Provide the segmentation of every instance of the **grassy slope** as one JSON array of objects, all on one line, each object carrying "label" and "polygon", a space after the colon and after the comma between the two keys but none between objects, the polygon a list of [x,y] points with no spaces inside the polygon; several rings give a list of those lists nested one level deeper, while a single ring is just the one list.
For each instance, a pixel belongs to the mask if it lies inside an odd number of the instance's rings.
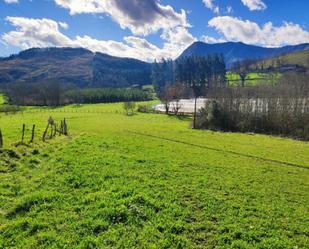
[{"label": "grassy slope", "polygon": [[[247,85],[268,84],[275,84],[277,79],[281,77],[280,73],[250,73],[247,78],[247,82],[246,83]],[[282,64],[295,64],[300,65],[305,67],[309,67],[309,50],[305,51],[304,51],[292,53],[287,54],[279,57]],[[237,85],[241,84],[240,79],[240,78],[237,74],[229,73],[227,74],[227,78],[230,82],[230,85]],[[266,68],[270,66],[272,66],[272,61],[276,61],[278,59],[276,58],[271,58],[273,59],[264,60],[264,67]]]},{"label": "grassy slope", "polygon": [[4,104],[5,98],[4,100],[4,95],[1,94],[1,91],[0,93],[0,105]]},{"label": "grassy slope", "polygon": [[[309,67],[309,50],[305,51],[304,51],[292,53],[287,54],[279,57],[281,61],[281,63],[286,64],[295,64],[307,67]],[[276,62],[276,58],[268,60],[266,60],[264,62],[264,66],[267,67],[272,65],[272,61],[275,60]]]},{"label": "grassy slope", "polygon": [[[7,171],[0,174],[0,247],[35,248],[88,248],[190,248],[294,248],[305,248],[308,243],[309,170],[268,162],[226,152],[231,151],[298,164],[309,167],[309,143],[265,136],[196,131],[188,129],[188,121],[160,115],[140,114],[129,118],[121,114],[121,104],[107,105],[89,105],[56,109],[51,115],[57,120],[66,116],[72,136],[68,138],[58,138],[44,145],[39,143],[27,148],[18,147],[18,153],[26,155],[3,169]],[[20,127],[23,122],[29,125],[36,122],[40,135],[51,110],[44,113],[27,113],[0,117],[0,126],[4,131],[6,145],[18,140]],[[155,135],[162,138],[169,138],[188,143],[179,143],[140,135],[133,132]],[[34,148],[40,151],[39,155],[33,155]],[[208,150],[207,146],[218,150]]]},{"label": "grassy slope", "polygon": [[[252,86],[264,84],[269,85],[274,85],[281,76],[281,74],[279,73],[251,73],[247,76],[245,84],[248,86]],[[241,84],[240,76],[234,73],[227,73],[227,80],[229,81],[229,85],[232,86],[242,85]]]}]

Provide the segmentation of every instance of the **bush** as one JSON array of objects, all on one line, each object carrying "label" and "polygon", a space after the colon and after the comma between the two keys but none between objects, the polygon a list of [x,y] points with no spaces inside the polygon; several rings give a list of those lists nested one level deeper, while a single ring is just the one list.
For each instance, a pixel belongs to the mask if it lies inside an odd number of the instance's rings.
[{"label": "bush", "polygon": [[21,109],[19,106],[13,105],[3,105],[1,106],[0,107],[0,113],[7,113],[5,114],[12,113],[16,113],[22,110]]},{"label": "bush", "polygon": [[146,113],[152,113],[154,111],[154,107],[151,105],[139,105],[137,110],[139,111],[137,112]]},{"label": "bush", "polygon": [[136,107],[136,103],[134,102],[124,102],[123,105],[124,110],[125,110],[127,115],[133,115],[134,113],[134,111]]}]

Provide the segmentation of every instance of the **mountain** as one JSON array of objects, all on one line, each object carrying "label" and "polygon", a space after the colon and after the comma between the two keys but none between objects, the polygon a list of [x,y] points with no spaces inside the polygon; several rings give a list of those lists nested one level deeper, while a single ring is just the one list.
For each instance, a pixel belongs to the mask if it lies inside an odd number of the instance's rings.
[{"label": "mountain", "polygon": [[96,86],[118,87],[129,86],[134,84],[141,85],[150,84],[151,82],[150,76],[151,72],[151,64],[140,61],[135,59],[127,58],[123,58],[115,57],[100,53],[96,53],[93,62],[93,81],[92,86],[98,87]]},{"label": "mountain", "polygon": [[94,53],[86,49],[80,48],[32,48],[6,58],[0,59],[0,86],[7,83],[39,83],[48,80],[53,80],[61,83],[73,85],[80,87],[89,87],[93,86],[100,87],[127,87],[135,84],[144,85],[150,83],[150,76],[151,64],[137,60],[128,58],[119,58],[100,53]]},{"label": "mountain", "polygon": [[23,83],[21,82],[30,83],[41,82],[48,79],[56,80],[62,83],[68,83],[82,86],[92,81],[92,62],[94,57],[93,53],[85,49],[80,48],[76,49],[68,48],[48,48],[44,49],[36,48],[23,51],[18,54],[0,60],[0,84],[9,83]]},{"label": "mountain", "polygon": [[[128,58],[121,58],[99,53],[94,53],[86,49],[80,48],[32,48],[6,58],[0,58],[0,87],[7,83],[41,83],[48,80],[80,87],[126,87],[134,85],[146,85],[151,83],[151,64],[139,60]],[[196,56],[203,56],[218,53],[222,53],[225,57],[228,68],[235,60],[252,59],[266,59],[296,53],[293,58],[301,58],[301,52],[305,51],[309,51],[309,44],[304,44],[279,48],[266,48],[239,43],[232,42],[213,44],[208,44],[201,42],[194,43],[183,52],[180,58],[193,55]],[[305,61],[307,64],[308,60],[306,57]],[[296,52],[300,52],[299,56]]]},{"label": "mountain", "polygon": [[202,42],[195,42],[190,46],[181,54],[179,58],[191,56],[204,56],[213,54],[218,53],[223,54],[225,58],[227,66],[230,67],[232,63],[239,60],[250,59],[264,59],[273,57],[288,53],[297,52],[302,51],[309,50],[309,44],[303,44],[292,46],[287,46],[279,48],[266,48],[257,46],[249,45],[239,42],[230,42],[213,44],[209,44]]}]

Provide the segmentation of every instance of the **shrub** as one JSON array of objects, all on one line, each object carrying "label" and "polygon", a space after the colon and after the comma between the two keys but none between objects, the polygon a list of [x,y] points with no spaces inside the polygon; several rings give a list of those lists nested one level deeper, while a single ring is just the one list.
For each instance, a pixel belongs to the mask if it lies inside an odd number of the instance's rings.
[{"label": "shrub", "polygon": [[150,113],[154,111],[154,107],[151,105],[139,105],[137,109],[139,111],[137,112],[146,113]]},{"label": "shrub", "polygon": [[21,109],[19,106],[13,105],[3,105],[1,106],[0,107],[0,113],[7,113],[5,114],[12,113],[16,113],[22,110]]},{"label": "shrub", "polygon": [[129,114],[133,115],[134,113],[134,111],[136,107],[136,103],[134,102],[124,102],[123,107],[126,112],[127,115],[131,115]]}]

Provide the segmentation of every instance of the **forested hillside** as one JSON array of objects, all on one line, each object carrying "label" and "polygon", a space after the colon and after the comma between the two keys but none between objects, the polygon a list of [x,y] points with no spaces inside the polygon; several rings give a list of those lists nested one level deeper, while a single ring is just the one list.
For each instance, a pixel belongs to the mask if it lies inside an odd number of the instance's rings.
[{"label": "forested hillside", "polygon": [[309,50],[309,44],[303,44],[292,46],[288,46],[277,48],[269,48],[250,45],[239,42],[229,42],[223,43],[209,44],[202,42],[195,42],[190,46],[181,54],[180,58],[191,56],[205,56],[217,53],[218,54],[223,54],[225,58],[227,66],[229,67],[235,62],[240,60],[241,61],[247,59],[262,59],[269,58],[277,56],[288,53],[303,51]]},{"label": "forested hillside", "polygon": [[51,80],[62,84],[73,85],[80,87],[125,87],[133,85],[145,85],[150,83],[150,72],[151,64],[137,60],[128,58],[120,58],[98,53],[93,53],[88,50],[80,48],[47,48],[43,49],[37,48],[33,48],[7,58],[0,59],[0,85],[15,83],[41,83]]},{"label": "forested hillside", "polygon": [[[32,48],[6,58],[0,58],[0,85],[15,83],[42,83],[46,81],[53,81],[61,84],[72,85],[79,87],[128,87],[134,85],[146,85],[151,83],[160,84],[152,81],[154,75],[150,73],[153,64],[134,59],[115,57],[105,54],[92,52],[82,48]],[[282,61],[286,60],[284,54],[296,55],[286,61],[297,61],[301,60],[302,64],[308,64],[308,56],[304,59],[301,55],[306,54],[309,50],[309,44],[303,44],[295,46],[288,46],[280,48],[266,48],[249,45],[241,43],[230,42],[226,43],[208,44],[201,42],[196,42],[184,51],[179,59],[186,57],[194,56],[203,57],[217,54],[223,55],[228,69],[233,62],[248,59],[264,59],[282,56]],[[171,81],[170,75],[164,73],[163,70],[160,76],[166,79],[160,79],[156,76],[159,81]],[[165,60],[162,66],[168,66],[169,60]]]},{"label": "forested hillside", "polygon": [[147,63],[137,60],[128,58],[124,58],[114,57],[104,54],[100,53],[96,53],[94,57],[93,64],[93,80],[91,86],[118,87],[122,87],[131,86],[132,84],[143,85],[150,83],[150,78],[151,64]]}]

